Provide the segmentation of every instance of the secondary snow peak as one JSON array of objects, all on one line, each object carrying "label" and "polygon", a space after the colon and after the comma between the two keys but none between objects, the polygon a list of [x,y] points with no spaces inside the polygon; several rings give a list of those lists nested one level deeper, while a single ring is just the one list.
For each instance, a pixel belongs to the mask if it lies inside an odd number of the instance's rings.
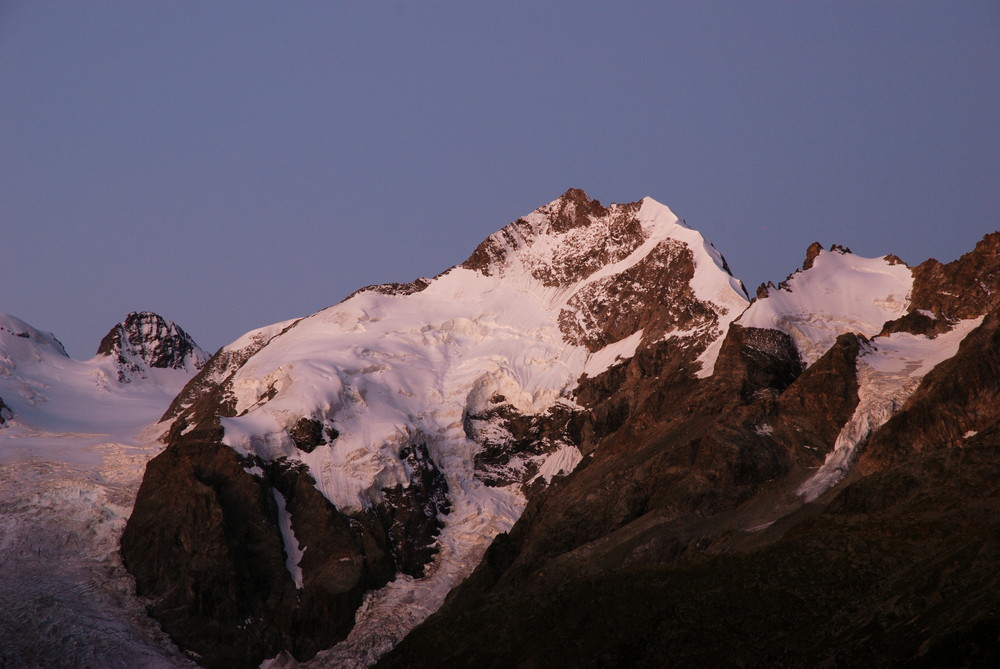
[{"label": "secondary snow peak", "polygon": [[869,337],[879,333],[886,322],[900,318],[908,309],[914,274],[905,264],[894,263],[884,258],[866,258],[854,254],[844,247],[834,245],[829,252],[814,244],[809,247],[804,270],[797,270],[775,289],[765,290],[737,321],[741,326],[778,329],[791,335],[804,361],[810,365],[827,351],[839,335],[846,332],[855,332]]},{"label": "secondary snow peak", "polygon": [[124,321],[114,326],[102,340],[97,351],[98,356],[115,357],[119,365],[118,377],[121,382],[129,382],[133,377],[146,378],[145,370],[149,368],[170,369],[189,368],[193,372],[201,368],[209,358],[208,354],[197,345],[192,338],[177,325],[152,312],[130,312]]},{"label": "secondary snow peak", "polygon": [[39,351],[45,351],[63,357],[69,357],[60,341],[51,333],[38,330],[20,319],[8,314],[0,314],[0,354],[5,353],[9,358],[14,359],[37,355]]}]

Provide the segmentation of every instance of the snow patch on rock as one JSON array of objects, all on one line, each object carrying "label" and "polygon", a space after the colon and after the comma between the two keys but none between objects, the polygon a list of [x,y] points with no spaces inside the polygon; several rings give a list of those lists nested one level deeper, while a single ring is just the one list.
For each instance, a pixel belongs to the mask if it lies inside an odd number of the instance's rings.
[{"label": "snow patch on rock", "polygon": [[271,489],[278,509],[278,525],[282,537],[286,559],[286,567],[298,590],[303,588],[303,576],[300,564],[305,549],[302,548],[293,531],[291,517],[287,510],[285,497],[276,489]]},{"label": "snow patch on rock", "polygon": [[915,391],[923,377],[937,365],[955,355],[963,339],[983,322],[983,317],[958,322],[950,331],[934,338],[906,333],[898,333],[877,337],[857,359],[858,387],[859,402],[852,417],[842,429],[836,440],[834,447],[818,470],[795,491],[807,502],[815,499],[842,480],[851,468],[859,448],[872,433],[883,425],[898,411],[909,396]]}]

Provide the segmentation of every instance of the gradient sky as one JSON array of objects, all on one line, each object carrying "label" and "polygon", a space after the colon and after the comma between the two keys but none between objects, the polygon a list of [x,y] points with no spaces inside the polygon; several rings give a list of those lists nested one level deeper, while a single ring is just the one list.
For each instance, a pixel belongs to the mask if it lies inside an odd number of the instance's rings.
[{"label": "gradient sky", "polygon": [[464,259],[488,234],[575,186],[606,203],[633,201],[647,195],[665,203],[718,247],[751,292],[763,280],[779,281],[801,264],[808,243],[845,244],[864,256],[895,253],[911,264],[933,257],[950,262],[1000,225],[1000,3],[995,0],[923,2],[544,2],[201,2],[36,2],[0,1],[0,309],[57,335],[77,359],[92,356],[102,335],[131,310],[153,310],[176,322],[211,351],[251,329],[317,311],[367,284],[431,276]]}]

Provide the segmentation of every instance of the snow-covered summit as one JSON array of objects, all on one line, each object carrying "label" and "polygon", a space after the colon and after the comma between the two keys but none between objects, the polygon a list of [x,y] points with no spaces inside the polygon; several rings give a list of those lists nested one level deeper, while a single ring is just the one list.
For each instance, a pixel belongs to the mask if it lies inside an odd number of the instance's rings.
[{"label": "snow-covered summit", "polygon": [[[468,468],[478,447],[462,430],[463,416],[485,408],[473,405],[498,394],[521,414],[541,414],[560,402],[572,404],[574,386],[583,374],[597,375],[617,359],[630,357],[641,341],[674,337],[706,354],[703,364],[710,369],[712,348],[718,346],[729,322],[747,305],[740,283],[731,276],[721,254],[665,206],[649,198],[631,204],[603,206],[578,189],[570,192],[507,226],[484,241],[467,261],[410,291],[366,290],[281,330],[234,372],[228,384],[236,415],[223,420],[226,442],[241,452],[270,460],[285,456],[308,464],[321,490],[340,508],[359,508],[371,503],[379,489],[406,481],[406,472],[397,454],[399,444],[419,434],[429,437],[436,460],[455,461],[453,490],[473,485]],[[288,432],[304,415],[321,422],[340,436],[328,447],[303,454]],[[244,347],[238,342],[222,352]],[[579,456],[565,460],[569,467]]]},{"label": "snow-covered summit", "polygon": [[0,373],[8,373],[12,368],[14,360],[53,356],[68,357],[62,343],[51,333],[38,330],[20,319],[8,314],[0,314],[0,355],[4,356],[0,360]]},{"label": "snow-covered summit", "polygon": [[[732,277],[722,255],[697,232],[690,228],[666,206],[649,197],[633,203],[604,206],[597,200],[590,200],[582,190],[570,189],[564,195],[506,226],[482,242],[462,267],[476,270],[485,275],[500,274],[509,279],[534,280],[550,287],[568,287],[588,279],[598,272],[605,277],[620,272],[651,253],[660,244],[670,239],[687,245],[699,271],[699,296],[708,299],[717,298],[720,306],[727,307],[732,303],[729,291],[745,298],[742,284]],[[725,287],[720,291],[712,284],[720,284]]]},{"label": "snow-covered summit", "polygon": [[893,257],[866,258],[854,254],[842,247],[834,246],[834,250],[827,251],[814,244],[808,253],[805,268],[791,275],[780,287],[769,290],[757,299],[736,322],[745,327],[770,328],[784,331],[792,337],[805,364],[812,364],[832,346],[838,335],[851,332],[870,337],[879,333],[887,322],[900,318],[908,310],[914,275],[910,268]]}]

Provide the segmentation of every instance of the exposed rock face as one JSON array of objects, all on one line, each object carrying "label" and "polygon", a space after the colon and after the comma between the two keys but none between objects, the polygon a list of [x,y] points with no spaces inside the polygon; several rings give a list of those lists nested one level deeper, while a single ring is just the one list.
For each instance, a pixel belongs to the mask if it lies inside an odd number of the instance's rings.
[{"label": "exposed rock face", "polygon": [[434,541],[443,524],[441,518],[450,512],[451,505],[447,495],[449,487],[444,476],[430,457],[427,447],[424,443],[412,443],[401,447],[400,456],[407,465],[408,475],[407,485],[400,484],[383,490],[383,502],[376,507],[375,511],[384,528],[396,569],[405,574],[419,578],[424,576],[424,567],[430,562],[437,550]]},{"label": "exposed rock face", "polygon": [[[513,222],[481,243],[462,267],[490,275],[504,270],[514,258],[524,258],[533,277],[549,287],[564,286],[580,281],[602,268],[624,259],[642,244],[644,237],[641,226],[636,218],[640,203],[603,207],[599,201],[589,199],[581,189],[570,189],[559,199],[535,212],[534,216]],[[537,241],[543,246],[550,235],[561,235],[559,248],[550,255],[532,248]]]},{"label": "exposed rock face", "polygon": [[208,359],[208,355],[200,349],[191,337],[178,326],[151,312],[131,312],[123,322],[113,327],[102,340],[96,354],[115,357],[119,363],[118,381],[127,382],[134,377],[142,378],[146,368],[175,369],[189,368],[195,370],[200,369]]},{"label": "exposed rock face", "polygon": [[[585,345],[590,351],[597,351],[611,344],[622,340],[640,330],[649,338],[675,331],[688,331],[696,338],[717,327],[718,315],[715,307],[697,299],[690,284],[695,272],[691,252],[687,246],[674,240],[665,240],[644,259],[626,271],[589,284],[574,295],[559,315],[560,328],[568,341]],[[661,309],[651,310],[646,305],[661,304]]]},{"label": "exposed rock face", "polygon": [[802,267],[803,270],[807,270],[812,267],[815,259],[823,249],[821,244],[818,242],[814,242],[807,248],[806,257]]},{"label": "exposed rock face", "polygon": [[[137,506],[122,537],[122,553],[126,566],[135,575],[140,594],[154,600],[150,611],[182,646],[198,654],[207,667],[254,666],[285,648],[298,655],[311,655],[344,635],[364,592],[387,581],[395,571],[381,531],[371,531],[372,519],[362,516],[352,518],[340,513],[317,491],[308,472],[287,463],[252,464],[203,436],[175,445],[150,462],[139,494],[146,502]],[[289,540],[308,547],[290,571]],[[281,533],[282,516],[290,519],[290,533]]]},{"label": "exposed rock face", "polygon": [[976,246],[974,250],[955,261],[944,265],[933,259],[924,262],[915,269],[915,277],[913,301],[914,307],[925,309],[951,320],[972,318],[987,312],[1000,304],[1000,233],[991,233],[983,238]]},{"label": "exposed rock face", "polygon": [[994,309],[985,318],[982,324],[964,339],[956,354],[938,365],[924,377],[919,387],[908,400],[904,410],[894,416],[871,439],[859,462],[859,468],[866,473],[880,470],[909,458],[915,453],[934,448],[961,449],[968,438],[990,428],[1000,415],[1000,309]]}]

